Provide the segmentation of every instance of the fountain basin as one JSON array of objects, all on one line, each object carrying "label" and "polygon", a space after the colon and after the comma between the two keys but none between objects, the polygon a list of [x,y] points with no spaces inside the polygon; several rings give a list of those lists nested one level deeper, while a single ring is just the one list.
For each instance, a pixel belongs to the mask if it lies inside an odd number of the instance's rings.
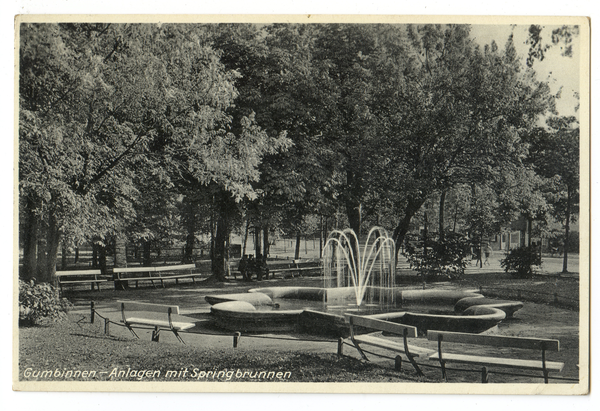
[{"label": "fountain basin", "polygon": [[[329,293],[339,297],[352,299],[353,289],[332,289],[313,287],[273,287],[253,289],[247,293],[207,296],[206,300],[213,305],[211,309],[218,327],[232,331],[249,332],[305,332],[320,335],[328,335],[347,336],[348,329],[343,316],[344,312],[362,312],[368,316],[417,327],[421,334],[430,329],[476,333],[482,332],[493,327],[524,305],[519,302],[489,299],[472,291],[448,290],[413,290],[393,289],[398,307],[388,312],[373,314],[361,307],[337,306],[335,313],[322,310]],[[297,309],[280,309],[276,299],[301,301],[302,307]],[[418,312],[435,306],[435,313]],[[270,310],[262,310],[269,306]]]},{"label": "fountain basin", "polygon": [[211,312],[215,318],[215,324],[220,328],[233,331],[248,332],[294,332],[298,330],[298,319],[303,310],[258,311],[255,306],[246,301],[230,301],[218,303],[211,307]]},{"label": "fountain basin", "polygon": [[460,300],[455,304],[454,308],[456,312],[463,312],[470,307],[478,306],[487,307],[492,307],[500,309],[506,313],[506,317],[508,318],[512,317],[514,313],[523,307],[523,303],[521,302],[505,300],[501,300],[484,298],[483,299],[479,298],[466,297],[466,298]]},{"label": "fountain basin", "polygon": [[[263,294],[268,296],[272,299],[296,299],[310,301],[323,301],[328,290],[323,288],[315,287],[272,287],[268,288],[261,288],[251,289],[247,292],[250,294]],[[350,288],[348,292],[353,292]]]},{"label": "fountain basin", "polygon": [[459,315],[432,314],[413,312],[374,314],[371,317],[392,322],[413,326],[417,328],[419,334],[424,335],[429,330],[451,331],[473,333],[481,333],[495,326],[507,317],[505,312],[497,308],[490,306],[473,306],[466,309]]},{"label": "fountain basin", "polygon": [[262,293],[237,293],[235,294],[211,295],[204,297],[206,301],[213,305],[220,303],[234,301],[244,301],[249,303],[253,306],[269,306],[273,305],[273,300],[268,296]]}]

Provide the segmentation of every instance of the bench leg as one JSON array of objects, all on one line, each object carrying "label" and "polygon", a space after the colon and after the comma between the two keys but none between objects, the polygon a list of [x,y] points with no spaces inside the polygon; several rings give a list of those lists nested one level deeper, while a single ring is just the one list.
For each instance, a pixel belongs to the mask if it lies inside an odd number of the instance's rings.
[{"label": "bench leg", "polygon": [[404,329],[403,341],[404,343],[405,353],[408,359],[415,370],[416,371],[418,376],[423,377],[425,377],[423,373],[420,369],[413,357],[410,353],[408,346],[407,339],[407,329]]},{"label": "bench leg", "polygon": [[353,338],[352,341],[355,347],[358,351],[361,356],[362,359],[368,361],[368,359],[366,355],[362,349],[360,348],[359,343],[357,343]]},{"label": "bench leg", "polygon": [[402,359],[400,355],[397,355],[395,358],[395,370],[397,371],[401,371],[402,367]]},{"label": "bench leg", "polygon": [[341,336],[338,340],[337,351],[337,355],[340,357],[344,356],[343,355],[343,346],[344,342],[342,337]]},{"label": "bench leg", "polygon": [[133,328],[128,324],[125,324],[126,326],[132,334],[134,336],[138,339],[139,339],[139,337],[135,332]]},{"label": "bench leg", "polygon": [[172,331],[176,337],[182,344],[186,345],[184,341],[177,331],[173,329]]},{"label": "bench leg", "polygon": [[155,326],[154,330],[152,332],[152,339],[150,339],[154,342],[159,342],[160,330],[158,326]]},{"label": "bench leg", "polygon": [[439,335],[438,340],[438,356],[442,373],[442,377],[447,383],[447,375],[445,365],[445,361],[443,360],[442,353],[442,337],[443,336]]},{"label": "bench leg", "polygon": [[445,361],[441,360],[440,363],[442,373],[442,377],[446,382],[448,381],[447,376],[447,374],[445,366]]}]

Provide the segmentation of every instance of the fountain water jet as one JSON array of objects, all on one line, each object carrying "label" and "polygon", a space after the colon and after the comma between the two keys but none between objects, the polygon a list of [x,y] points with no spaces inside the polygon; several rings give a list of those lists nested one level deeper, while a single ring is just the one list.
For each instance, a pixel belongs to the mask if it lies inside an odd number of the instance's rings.
[{"label": "fountain water jet", "polygon": [[358,237],[352,229],[334,230],[326,241],[323,254],[323,271],[324,287],[329,290],[326,297],[326,304],[339,304],[341,300],[351,295],[355,298],[356,306],[360,307],[363,303],[370,304],[377,304],[380,308],[394,306],[395,270],[395,243],[384,228],[374,226],[369,232],[365,244],[361,247]]}]

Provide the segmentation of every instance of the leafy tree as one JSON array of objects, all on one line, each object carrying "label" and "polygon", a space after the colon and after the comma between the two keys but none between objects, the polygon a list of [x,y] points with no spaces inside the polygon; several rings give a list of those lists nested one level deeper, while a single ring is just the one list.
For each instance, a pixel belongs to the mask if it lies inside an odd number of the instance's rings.
[{"label": "leafy tree", "polygon": [[553,213],[556,218],[564,222],[563,259],[563,272],[568,272],[568,249],[570,226],[574,216],[578,213],[579,201],[579,124],[575,117],[552,117],[547,122],[548,128],[538,128],[531,133],[530,138],[531,143],[529,160],[538,174],[548,179],[550,190],[549,201],[553,207]]},{"label": "leafy tree", "polygon": [[561,55],[567,57],[573,57],[573,38],[579,36],[579,26],[572,26],[564,25],[558,28],[553,29],[551,33],[551,43],[545,42],[543,40],[542,32],[544,28],[542,26],[531,24],[528,29],[528,37],[526,43],[530,46],[528,51],[527,64],[531,68],[536,60],[543,61],[546,53],[552,46],[556,46],[562,43],[561,50]]},{"label": "leafy tree", "polygon": [[386,148],[386,156],[381,160],[383,180],[387,182],[387,193],[399,215],[400,220],[394,234],[398,247],[409,228],[411,219],[427,199],[435,192],[443,192],[459,184],[491,182],[498,167],[520,163],[526,153],[520,137],[545,111],[553,109],[553,98],[546,83],[536,81],[534,72],[522,69],[511,36],[502,51],[493,43],[482,50],[470,39],[468,26],[408,26],[407,33],[406,52],[410,58],[402,60],[389,59],[390,98],[386,101],[385,126],[382,143]]},{"label": "leafy tree", "polygon": [[315,39],[319,30],[318,26],[278,24],[266,26],[228,24],[214,27],[213,46],[222,51],[222,60],[226,66],[239,72],[242,77],[235,83],[240,94],[230,111],[234,119],[234,128],[236,119],[254,112],[256,122],[271,136],[276,136],[284,131],[293,144],[284,151],[266,155],[259,167],[261,178],[252,185],[259,195],[254,200],[248,200],[244,208],[257,236],[262,232],[263,251],[255,250],[266,259],[269,245],[268,236],[281,220],[299,222],[308,214],[323,211],[331,192],[328,182],[331,178],[332,169],[329,151],[324,150],[322,126],[327,123],[327,101],[330,97],[320,80],[320,69],[312,57]]},{"label": "leafy tree", "polygon": [[238,75],[221,64],[217,53],[208,45],[204,29],[199,25],[103,24],[22,24],[20,55],[19,187],[22,222],[21,237],[25,254],[23,276],[52,281],[60,237],[68,233],[74,241],[121,234],[129,221],[135,218],[134,200],[142,194],[135,187],[136,167],[153,156],[156,174],[168,173],[176,183],[183,175],[203,186],[215,185],[223,191],[222,199],[238,199],[255,194],[250,182],[259,178],[257,168],[263,154],[279,149],[285,141],[267,137],[253,122],[251,117],[241,118],[238,133],[229,132],[231,118],[226,112],[237,96],[234,81]]}]

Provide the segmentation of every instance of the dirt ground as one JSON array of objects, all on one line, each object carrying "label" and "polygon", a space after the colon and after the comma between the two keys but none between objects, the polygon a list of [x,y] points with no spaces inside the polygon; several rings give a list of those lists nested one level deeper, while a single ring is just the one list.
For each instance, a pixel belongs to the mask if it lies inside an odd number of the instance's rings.
[{"label": "dirt ground", "polygon": [[[204,283],[188,284],[157,289],[147,287],[125,291],[106,290],[98,291],[76,291],[65,295],[76,305],[71,315],[83,322],[89,321],[90,301],[94,301],[97,312],[102,316],[118,322],[120,318],[117,301],[124,300],[159,303],[170,303],[179,305],[183,316],[197,323],[197,327],[182,335],[188,346],[207,350],[233,348],[233,339],[231,333],[224,335],[208,335],[225,333],[213,327],[210,314],[210,306],[204,299],[205,295],[245,292],[251,288],[271,286],[320,286],[320,278],[273,279],[251,284],[235,281],[224,283]],[[560,340],[560,352],[549,352],[546,360],[565,362],[565,369],[555,377],[574,379],[579,377],[579,315],[578,311],[525,301],[524,307],[513,316],[487,332],[492,334],[555,339]],[[306,335],[263,334],[259,335],[242,335],[235,354],[252,353],[257,354],[284,351],[294,351],[299,353],[334,354],[337,350],[336,339]],[[458,344],[449,344],[443,348],[452,352],[534,359],[541,358],[541,353],[524,350],[488,348]],[[448,377],[450,382],[479,382],[481,368],[449,364]],[[490,368],[490,382],[543,382],[541,376],[511,376],[498,373],[512,370]],[[437,362],[418,359],[428,381],[440,381],[441,375]],[[394,359],[367,354],[371,363],[394,369]],[[131,334],[125,328],[114,325],[109,329],[111,337],[122,339],[131,339]],[[436,350],[438,344],[422,337],[411,340],[411,344]],[[179,344],[174,336],[167,332],[162,332],[160,344]],[[442,283],[427,286],[447,288],[462,287],[473,288],[474,282],[468,282],[461,285]],[[359,352],[350,345],[344,345],[344,355],[360,360]],[[388,357],[396,355],[392,352],[369,347],[369,351]],[[139,335],[142,340],[150,340],[150,330],[140,330]],[[99,333],[104,328],[101,318],[96,317],[96,324]],[[411,365],[406,361],[402,367],[407,372],[413,371]],[[487,279],[480,280],[489,283],[495,277],[490,274]],[[571,381],[552,380],[553,383],[566,383]],[[473,372],[458,372],[458,368]]]}]

